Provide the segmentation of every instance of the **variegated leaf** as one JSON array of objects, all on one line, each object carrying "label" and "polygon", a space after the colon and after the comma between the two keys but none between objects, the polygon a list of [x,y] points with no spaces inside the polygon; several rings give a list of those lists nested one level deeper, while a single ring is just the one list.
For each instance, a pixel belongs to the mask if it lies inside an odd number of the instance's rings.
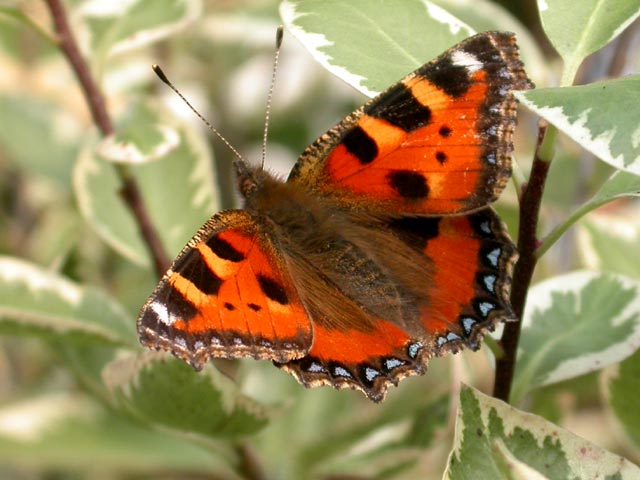
[{"label": "variegated leaf", "polygon": [[603,47],[615,38],[640,15],[640,4],[635,0],[616,0],[614,4],[609,0],[583,0],[579,2],[574,2],[563,0],[538,0],[538,6],[544,30],[565,63],[565,76],[566,80],[562,85],[569,85],[579,66],[588,55]]},{"label": "variegated leaf", "polygon": [[407,74],[435,57],[459,41],[475,33],[471,28],[442,8],[427,0],[406,0],[402,2],[387,2],[364,0],[337,1],[333,0],[284,0],[280,6],[280,14],[286,26],[322,65],[337,76],[363,93],[371,97],[380,92]]},{"label": "variegated leaf", "polygon": [[188,365],[166,354],[147,351],[136,356],[130,355],[117,359],[106,366],[103,377],[117,404],[126,411],[147,422],[181,434],[197,434],[209,439],[254,433],[266,426],[270,416],[269,409],[239,392],[238,387],[210,364],[201,372],[196,372]]},{"label": "variegated leaf", "polygon": [[526,92],[515,92],[518,99],[526,106],[548,121],[583,147],[614,167],[640,175],[640,126],[637,109],[624,107],[634,105],[640,96],[640,74],[613,80],[580,86],[531,90]]},{"label": "variegated leaf", "polygon": [[611,453],[592,443],[538,416],[518,410],[501,401],[483,394],[471,387],[463,386],[460,393],[460,401],[455,431],[455,443],[444,478],[454,480],[473,480],[480,479],[505,480],[522,479],[577,480],[615,478],[622,480],[639,478],[640,469],[624,458]]},{"label": "variegated leaf", "polygon": [[0,257],[0,333],[9,334],[33,335],[58,338],[90,340],[106,345],[131,347],[137,344],[134,328],[133,318],[116,302],[97,290],[87,287],[82,287],[57,274],[25,261],[10,257]]},{"label": "variegated leaf", "polygon": [[532,287],[529,291],[512,394],[516,402],[530,389],[562,381],[601,369],[606,366],[620,362],[633,353],[640,345],[640,282],[620,275],[582,271],[554,277]]},{"label": "variegated leaf", "polygon": [[[218,207],[213,188],[215,184],[211,153],[202,134],[194,129],[176,124],[161,108],[148,104],[144,108],[144,117],[148,122],[128,123],[126,136],[130,139],[136,138],[136,163],[143,164],[129,166],[140,187],[147,209],[169,255],[177,254],[195,232]],[[81,213],[106,242],[131,261],[143,265],[150,265],[148,252],[139,233],[139,228],[130,211],[125,205],[120,194],[121,182],[117,177],[111,163],[116,156],[122,161],[126,155],[123,148],[114,148],[113,141],[110,146],[100,143],[85,148],[78,159],[74,172],[74,189]],[[169,130],[171,141],[159,133]],[[101,153],[111,155],[106,160]],[[178,143],[173,145],[176,134]]]}]

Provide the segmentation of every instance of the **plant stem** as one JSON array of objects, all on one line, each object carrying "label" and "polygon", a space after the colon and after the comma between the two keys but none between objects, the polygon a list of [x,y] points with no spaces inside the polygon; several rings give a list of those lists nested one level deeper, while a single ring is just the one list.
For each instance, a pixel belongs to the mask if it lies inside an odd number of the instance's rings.
[{"label": "plant stem", "polygon": [[546,123],[541,123],[538,134],[538,141],[529,181],[524,185],[520,203],[520,219],[518,237],[518,249],[520,257],[514,269],[513,282],[511,297],[512,306],[519,321],[506,323],[500,343],[505,354],[496,360],[496,373],[493,396],[508,402],[515,370],[517,349],[519,342],[523,314],[527,295],[537,260],[536,251],[539,245],[537,234],[538,221],[542,197],[547,176],[553,154],[553,145],[555,141],[555,129],[547,129]]},{"label": "plant stem", "polygon": [[241,442],[236,447],[236,452],[240,461],[240,469],[239,473],[244,476],[247,480],[266,480],[266,475],[253,450],[247,442]]},{"label": "plant stem", "polygon": [[[66,11],[60,0],[45,0],[51,14],[57,39],[57,43],[61,51],[65,55],[77,78],[94,121],[103,136],[108,136],[114,133],[113,124],[106,108],[105,98],[96,83],[85,60],[82,56],[67,19]],[[144,202],[137,183],[126,166],[122,165],[114,165],[122,184],[121,195],[125,203],[133,214],[152,259],[156,273],[160,276],[165,272],[169,265],[169,260],[165,252],[160,238],[152,222]]]}]

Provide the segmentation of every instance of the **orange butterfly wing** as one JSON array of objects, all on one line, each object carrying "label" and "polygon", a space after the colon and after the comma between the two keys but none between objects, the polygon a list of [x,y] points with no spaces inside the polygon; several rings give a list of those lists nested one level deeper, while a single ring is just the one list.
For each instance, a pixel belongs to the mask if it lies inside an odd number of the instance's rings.
[{"label": "orange butterfly wing", "polygon": [[432,282],[425,281],[424,288],[430,290],[432,301],[414,321],[419,322],[423,334],[411,336],[402,329],[381,318],[374,331],[345,331],[331,330],[314,325],[314,342],[309,354],[302,358],[278,365],[293,375],[307,387],[329,384],[335,388],[354,388],[362,391],[372,400],[377,402],[384,399],[388,386],[407,376],[423,374],[429,358],[466,347],[477,349],[482,335],[487,329],[492,330],[497,323],[515,319],[509,300],[512,269],[517,257],[516,251],[499,218],[490,208],[470,215],[445,217],[407,217],[391,220],[387,226],[414,249],[433,260],[434,269]]},{"label": "orange butterfly wing", "polygon": [[439,215],[474,211],[495,200],[504,187],[510,175],[511,140],[516,120],[516,101],[511,90],[531,88],[520,62],[513,33],[487,32],[463,41],[433,61],[418,69],[353,113],[307,148],[292,171],[288,181],[300,183],[314,193],[339,203],[366,204],[366,211]]},{"label": "orange butterfly wing", "polygon": [[139,336],[143,344],[152,348],[168,350],[200,370],[210,356],[232,358],[248,356],[259,359],[271,359],[286,361],[303,356],[312,346],[312,326],[278,252],[260,230],[249,213],[241,210],[221,212],[209,220],[182,251],[141,310],[138,323]]}]

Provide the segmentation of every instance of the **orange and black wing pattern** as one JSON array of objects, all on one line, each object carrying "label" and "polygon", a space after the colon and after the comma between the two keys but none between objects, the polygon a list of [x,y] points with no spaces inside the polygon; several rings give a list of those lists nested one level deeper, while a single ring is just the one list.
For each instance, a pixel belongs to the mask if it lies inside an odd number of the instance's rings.
[{"label": "orange and black wing pattern", "polygon": [[351,388],[360,390],[376,403],[383,400],[389,387],[405,377],[424,373],[428,360],[432,357],[458,351],[464,347],[477,349],[482,335],[500,322],[516,320],[509,299],[513,266],[517,258],[517,253],[501,221],[492,209],[488,208],[466,216],[428,217],[404,217],[389,221],[387,226],[418,253],[427,256],[433,264],[432,281],[424,284],[432,300],[413,321],[417,323],[412,330],[423,334],[410,336],[406,331],[380,318],[374,330],[363,331],[357,330],[350,331],[332,330],[314,325],[314,342],[309,355],[278,365],[293,375],[305,386],[331,385],[335,388]]},{"label": "orange and black wing pattern", "polygon": [[532,88],[521,65],[514,34],[499,32],[486,32],[463,41],[433,61],[418,69],[353,113],[313,143],[301,156],[289,177],[289,181],[302,183],[311,191],[336,202],[362,206],[371,211],[438,215],[455,214],[474,211],[495,200],[504,187],[510,175],[510,158],[517,103],[511,91]]},{"label": "orange and black wing pattern", "polygon": [[182,251],[141,310],[138,322],[138,329],[141,342],[148,347],[169,351],[188,362],[197,369],[201,369],[209,357],[270,359],[282,362],[301,357],[310,349],[312,341],[312,325],[277,251],[261,233],[249,213],[241,210],[221,212],[209,220]]},{"label": "orange and black wing pattern", "polygon": [[[309,216],[320,212],[331,234],[306,230],[302,238],[317,251],[296,250],[295,228],[275,228],[272,211],[236,210],[215,214],[182,251],[142,309],[138,322],[139,337],[146,346],[169,351],[200,370],[209,357],[270,359],[308,387],[323,385],[362,390],[372,401],[382,401],[388,388],[404,377],[423,373],[430,358],[467,347],[477,349],[482,335],[501,321],[514,320],[509,298],[512,270],[518,255],[501,220],[488,205],[498,197],[509,178],[516,103],[513,91],[532,87],[522,68],[513,33],[488,32],[469,38],[411,74],[343,120],[304,151],[289,177],[287,187],[298,187],[299,197],[314,200]],[[410,259],[408,263],[397,262],[404,273],[419,265],[416,276],[405,277],[379,254],[395,244],[395,259]],[[324,295],[319,300],[342,297],[347,303],[336,303],[334,311],[314,305],[317,291],[332,293],[334,289],[342,295]],[[263,202],[288,212],[292,205],[304,206],[281,196],[293,189],[279,189],[280,198]],[[380,298],[400,298],[398,315],[374,306]],[[313,276],[294,262],[308,262],[307,257],[317,259],[307,267],[310,272],[337,274]],[[318,252],[336,259],[335,271],[317,258]],[[347,321],[337,322],[326,313],[349,315]],[[290,251],[310,253],[301,259]],[[343,223],[331,224],[331,218],[341,218]],[[352,257],[353,271],[344,262]]]}]

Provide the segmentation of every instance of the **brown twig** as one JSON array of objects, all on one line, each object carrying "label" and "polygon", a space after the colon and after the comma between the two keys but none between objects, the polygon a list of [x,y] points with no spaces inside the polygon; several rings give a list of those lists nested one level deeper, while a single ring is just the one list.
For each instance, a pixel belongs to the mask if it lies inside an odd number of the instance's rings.
[{"label": "brown twig", "polygon": [[[520,201],[520,216],[518,238],[519,259],[514,269],[511,303],[517,318],[522,319],[527,295],[536,264],[537,259],[535,253],[539,243],[537,236],[538,221],[542,197],[547,176],[550,165],[549,158],[543,158],[541,151],[546,131],[546,124],[541,124],[539,128],[537,146],[529,181],[524,185]],[[521,329],[521,321],[506,323],[500,343],[504,352],[503,356],[496,360],[496,373],[493,396],[508,402],[516,364],[516,357]]]},{"label": "brown twig", "polygon": [[[66,11],[60,0],[45,0],[53,20],[58,46],[69,62],[79,82],[94,121],[103,136],[108,136],[114,133],[113,125],[106,108],[105,98],[96,83],[85,60],[82,56],[67,19]],[[159,276],[163,274],[170,264],[165,252],[160,238],[151,220],[135,179],[130,174],[127,168],[122,165],[115,165],[116,171],[122,183],[121,196],[134,216],[153,261],[155,269]]]},{"label": "brown twig", "polygon": [[255,454],[249,444],[244,442],[236,445],[236,452],[238,455],[240,462],[240,474],[248,480],[266,480],[267,478],[264,471]]}]

